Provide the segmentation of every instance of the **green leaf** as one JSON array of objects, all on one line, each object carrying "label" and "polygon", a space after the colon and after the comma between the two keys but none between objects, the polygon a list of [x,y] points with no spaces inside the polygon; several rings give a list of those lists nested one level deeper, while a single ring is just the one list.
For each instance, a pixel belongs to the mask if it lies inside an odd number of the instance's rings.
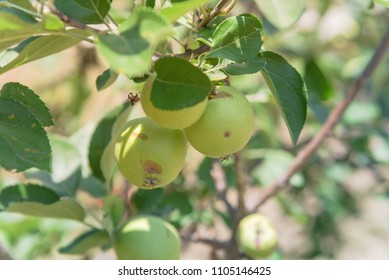
[{"label": "green leaf", "polygon": [[96,229],[91,230],[84,233],[79,236],[69,244],[59,249],[59,252],[63,254],[69,254],[80,255],[84,254],[89,250],[96,247],[101,246],[105,244],[110,242],[108,233],[104,230]]},{"label": "green leaf", "polygon": [[29,0],[8,0],[5,2],[8,2],[16,5],[17,6],[29,11],[36,12],[36,11],[32,5]]},{"label": "green leaf", "polygon": [[0,211],[3,211],[15,203],[28,202],[36,202],[44,205],[48,205],[57,202],[59,199],[58,195],[50,189],[37,185],[33,184],[29,184],[25,185],[20,184],[18,185],[10,186],[5,188],[1,190],[0,195]]},{"label": "green leaf", "polygon": [[306,84],[307,89],[310,94],[308,104],[314,115],[317,120],[322,123],[326,120],[329,114],[329,110],[325,106],[322,101],[330,99],[334,95],[334,91],[331,82],[327,78],[314,58],[311,58],[306,61],[304,80]]},{"label": "green leaf", "polygon": [[45,205],[40,203],[34,202],[29,202],[15,203],[5,210],[8,212],[18,213],[30,216],[41,217],[46,218],[69,219],[80,221],[83,221],[85,218],[85,212],[81,205],[73,199],[69,198],[69,199],[58,200],[58,201],[54,203],[49,205]]},{"label": "green leaf", "polygon": [[104,207],[104,212],[106,217],[112,225],[114,229],[115,228],[119,225],[121,220],[123,217],[125,210],[125,205],[123,199],[119,196],[115,195],[111,195],[105,198]]},{"label": "green leaf", "polygon": [[11,82],[4,85],[0,91],[0,96],[6,97],[17,101],[26,107],[39,121],[42,126],[50,126],[54,124],[51,116],[48,109],[42,100],[40,99],[38,95],[34,93],[31,89],[19,83]]},{"label": "green leaf", "polygon": [[213,193],[217,191],[216,190],[215,182],[211,174],[212,169],[213,167],[214,159],[207,157],[205,157],[201,163],[197,172],[199,179],[203,184],[205,184],[206,189],[207,189]]},{"label": "green leaf", "polygon": [[262,70],[264,67],[266,63],[263,59],[259,59],[255,58],[251,60],[251,61],[243,63],[233,63],[228,65],[224,68],[222,69],[226,74],[233,75],[238,75],[253,74],[258,72]]},{"label": "green leaf", "polygon": [[0,211],[4,211],[18,213],[30,216],[52,218],[58,218],[71,219],[81,221],[83,221],[85,217],[85,211],[74,199],[66,199],[60,200],[56,193],[49,189],[41,186],[31,184],[23,185],[20,184],[4,188],[0,193]]},{"label": "green leaf", "polygon": [[[89,164],[93,175],[100,180],[105,181],[109,179],[108,175],[109,171],[104,173],[104,169],[112,168],[109,163],[103,160],[105,151],[107,150],[113,150],[115,141],[116,140],[114,136],[116,135],[115,126],[121,126],[126,120],[131,108],[128,104],[123,104],[112,111],[103,118],[97,126],[94,133],[93,133],[89,147],[89,152],[88,156],[89,160]],[[122,115],[121,119],[118,117]]]},{"label": "green leaf", "polygon": [[131,199],[131,203],[135,206],[139,214],[140,213],[149,213],[154,209],[155,209],[158,204],[162,199],[164,194],[164,190],[162,188],[158,188],[152,190],[138,189],[133,195]]},{"label": "green leaf", "polygon": [[306,63],[305,67],[305,71],[304,80],[306,84],[307,90],[309,91],[310,95],[314,95],[318,96],[322,100],[327,100],[333,96],[334,94],[333,88],[331,82],[327,78],[314,58],[310,58]]},{"label": "green leaf", "polygon": [[105,18],[108,13],[110,9],[112,0],[65,0],[67,1],[59,0],[54,0],[54,4],[58,10],[67,16],[73,19],[83,23],[90,24],[94,24],[103,23]]},{"label": "green leaf", "polygon": [[261,36],[262,25],[259,19],[253,15],[244,14],[242,15],[228,18],[221,23],[216,29],[213,35],[212,49],[206,57],[209,58],[222,58],[231,60],[235,62],[247,62],[256,57],[262,46],[262,34]]},{"label": "green leaf", "polygon": [[[66,49],[80,42],[83,39],[79,37],[69,37],[62,35],[50,35],[46,36],[38,36],[32,37],[24,41],[14,48],[8,51],[13,53],[13,59],[5,65],[0,62],[0,74],[19,66],[27,63],[56,53]],[[86,32],[73,30],[66,32],[76,35],[84,36]]]},{"label": "green leaf", "polygon": [[42,24],[35,21],[33,18],[26,14],[21,14],[20,10],[16,13],[14,9],[6,9],[0,7],[0,51],[4,49],[22,41],[33,35],[42,32]]},{"label": "green leaf", "polygon": [[82,179],[81,168],[81,156],[78,151],[78,149],[65,138],[55,135],[50,135],[50,144],[52,151],[51,173],[43,171],[35,170],[28,171],[26,174],[27,178],[32,179],[40,180],[42,184],[56,192],[61,197],[71,197],[75,195]]},{"label": "green leaf", "polygon": [[375,0],[376,3],[380,4],[385,7],[388,8],[389,8],[389,0]]},{"label": "green leaf", "polygon": [[306,119],[307,103],[307,94],[304,82],[300,74],[281,56],[275,53],[266,51],[268,52],[262,52],[261,54],[266,63],[265,66],[261,72],[277,103],[281,110],[282,115],[288,127],[291,137],[293,143],[296,144],[301,131],[304,125]]},{"label": "green leaf", "polygon": [[128,19],[121,24],[119,28],[120,34],[99,34],[98,38],[97,47],[98,52],[104,57],[110,66],[110,68],[116,72],[126,74],[129,78],[141,76],[151,68],[152,56],[157,45],[174,33],[169,24],[160,16],[150,9],[137,9]]},{"label": "green leaf", "polygon": [[102,74],[97,77],[96,82],[96,86],[98,91],[102,90],[106,88],[115,82],[118,77],[118,74],[110,69],[106,69]]},{"label": "green leaf", "polygon": [[165,8],[160,11],[159,14],[167,18],[170,22],[174,22],[182,16],[183,16],[188,12],[194,9],[207,3],[207,0],[189,0],[180,2],[177,3],[173,3],[172,6],[168,7]]},{"label": "green leaf", "polygon": [[176,110],[192,106],[204,100],[211,93],[211,83],[208,77],[200,70],[189,62],[180,58],[170,57],[164,57],[157,61],[154,68],[156,73],[157,74],[153,84],[150,96],[151,101],[157,108],[169,110]]},{"label": "green leaf", "polygon": [[0,163],[5,169],[10,170],[22,171],[27,169],[33,167],[49,171],[50,169],[51,151],[47,135],[40,123],[30,111],[16,100],[0,96],[0,148],[1,152]]},{"label": "green leaf", "polygon": [[171,208],[179,211],[181,215],[186,215],[191,213],[193,209],[192,205],[189,200],[189,196],[183,192],[179,192],[175,191],[165,196],[162,202],[163,205],[167,205],[171,207]]},{"label": "green leaf", "polygon": [[146,0],[146,2],[145,6],[147,7],[154,8],[155,6],[155,1],[157,0]]},{"label": "green leaf", "polygon": [[65,30],[66,25],[65,24],[59,17],[54,14],[50,13],[46,14],[45,14],[43,21],[44,21],[44,26],[45,30],[53,31],[64,30]]},{"label": "green leaf", "polygon": [[95,197],[100,198],[107,196],[107,189],[103,182],[92,175],[89,175],[89,176],[82,178],[79,189],[86,192]]},{"label": "green leaf", "polygon": [[301,0],[254,0],[268,21],[276,27],[282,29],[288,27],[292,24],[299,19],[304,9],[304,2]]}]

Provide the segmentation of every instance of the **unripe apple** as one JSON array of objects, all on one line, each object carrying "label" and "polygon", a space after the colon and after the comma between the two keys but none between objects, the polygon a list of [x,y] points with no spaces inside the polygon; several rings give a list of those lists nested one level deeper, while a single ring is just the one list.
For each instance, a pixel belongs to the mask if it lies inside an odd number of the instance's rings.
[{"label": "unripe apple", "polygon": [[171,260],[180,258],[180,249],[181,243],[179,235],[176,229],[172,225],[157,217],[144,215],[146,216],[138,216],[128,221],[114,236],[113,245],[118,259],[127,260]]},{"label": "unripe apple", "polygon": [[207,108],[201,118],[193,125],[185,129],[186,136],[191,145],[197,150],[207,156],[217,158],[221,158],[239,151],[247,144],[254,130],[254,114],[249,102],[243,94],[230,87],[222,86],[217,89],[217,94],[211,99],[208,102]]},{"label": "unripe apple", "polygon": [[274,227],[270,221],[263,215],[257,213],[251,214],[243,218],[240,222],[238,226],[237,233],[237,241],[240,247],[241,251],[251,258],[256,259],[265,258],[271,255],[275,249],[277,245],[278,239],[278,235]]},{"label": "unripe apple", "polygon": [[187,144],[184,132],[180,129],[170,129],[161,127],[146,117],[143,118],[133,119],[126,124],[118,135],[115,146],[115,157],[120,171],[131,183],[141,188],[150,189],[166,185],[174,180],[178,175],[182,168],[185,161]]},{"label": "unripe apple", "polygon": [[145,83],[142,90],[141,95],[141,104],[146,115],[154,121],[161,126],[168,128],[177,129],[181,129],[189,126],[196,122],[202,115],[205,109],[207,104],[208,98],[206,97],[200,102],[192,106],[176,110],[165,110],[155,107],[150,98],[152,89],[154,82],[155,78],[154,76],[150,76]]}]

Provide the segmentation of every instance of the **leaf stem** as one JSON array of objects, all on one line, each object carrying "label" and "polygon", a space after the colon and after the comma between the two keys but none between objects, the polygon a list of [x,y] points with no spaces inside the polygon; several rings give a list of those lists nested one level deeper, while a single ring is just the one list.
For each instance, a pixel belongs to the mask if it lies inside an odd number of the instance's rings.
[{"label": "leaf stem", "polygon": [[345,111],[365,85],[379,64],[382,59],[389,49],[389,27],[388,27],[381,41],[367,65],[359,77],[354,82],[349,89],[347,94],[343,100],[332,110],[326,121],[318,133],[298,154],[293,162],[282,177],[263,190],[263,192],[259,200],[253,209],[252,212],[257,210],[270,198],[288,186],[289,181],[293,175],[301,169],[318,149],[326,138],[340,121]]},{"label": "leaf stem", "polygon": [[115,21],[115,19],[109,14],[107,14],[107,16],[111,23],[117,27],[120,25]]}]

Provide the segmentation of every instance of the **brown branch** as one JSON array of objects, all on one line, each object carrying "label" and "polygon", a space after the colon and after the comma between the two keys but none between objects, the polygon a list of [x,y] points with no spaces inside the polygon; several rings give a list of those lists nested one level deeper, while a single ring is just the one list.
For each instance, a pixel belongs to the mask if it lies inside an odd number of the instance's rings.
[{"label": "brown branch", "polygon": [[84,30],[88,30],[97,33],[101,32],[103,31],[92,27],[90,27],[90,26],[75,20],[64,14],[55,9],[50,7],[50,11],[55,15],[63,22],[69,26]]},{"label": "brown branch", "polygon": [[197,238],[193,238],[193,237],[188,240],[189,241],[195,243],[201,243],[206,244],[217,249],[225,249],[229,247],[229,242],[227,241],[220,241],[215,239]]},{"label": "brown branch", "polygon": [[[229,3],[230,5],[231,0],[222,0],[218,2],[218,3],[208,15],[203,18],[199,24],[199,28],[204,27],[213,19],[224,11],[224,9]],[[232,0],[233,4],[233,5],[228,6],[228,11],[232,9],[236,2],[237,1]]]},{"label": "brown branch", "polygon": [[253,209],[254,212],[270,198],[280,191],[287,187],[289,181],[294,174],[299,171],[312,156],[341,119],[347,108],[365,85],[368,80],[389,48],[389,26],[368,64],[357,80],[353,83],[344,99],[333,109],[328,118],[319,132],[298,154],[294,161],[283,176],[272,184],[263,190],[262,196]]},{"label": "brown branch", "polygon": [[193,50],[186,50],[186,51],[182,53],[176,54],[173,56],[185,59],[197,58],[202,54],[209,51],[211,48],[210,46],[203,44],[198,48]]}]

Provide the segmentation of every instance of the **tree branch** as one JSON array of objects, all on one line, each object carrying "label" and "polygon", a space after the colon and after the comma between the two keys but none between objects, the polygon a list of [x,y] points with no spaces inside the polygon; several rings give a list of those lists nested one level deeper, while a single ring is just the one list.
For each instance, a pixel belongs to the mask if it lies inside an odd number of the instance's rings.
[{"label": "tree branch", "polygon": [[223,12],[225,7],[227,6],[228,11],[230,11],[236,3],[238,1],[234,0],[222,0],[218,2],[218,3],[214,8],[208,15],[209,16],[204,17],[199,24],[198,28],[204,27],[214,18]]},{"label": "tree branch", "polygon": [[229,247],[229,242],[227,241],[220,241],[215,239],[197,238],[193,238],[193,237],[189,239],[190,242],[197,243],[202,243],[208,245],[217,249],[225,249]]},{"label": "tree branch", "polygon": [[88,30],[97,33],[101,32],[103,30],[101,30],[91,27],[90,26],[75,20],[67,16],[55,9],[50,7],[50,12],[57,16],[58,16],[59,19],[69,26],[84,30]]},{"label": "tree branch", "polygon": [[347,108],[365,85],[368,80],[389,48],[389,26],[368,64],[357,80],[353,83],[344,99],[333,109],[328,118],[319,132],[298,154],[294,161],[283,176],[272,184],[263,190],[262,196],[253,209],[253,213],[261,206],[270,198],[283,189],[287,187],[290,179],[295,173],[299,171],[317,150],[325,139],[341,119]]}]

